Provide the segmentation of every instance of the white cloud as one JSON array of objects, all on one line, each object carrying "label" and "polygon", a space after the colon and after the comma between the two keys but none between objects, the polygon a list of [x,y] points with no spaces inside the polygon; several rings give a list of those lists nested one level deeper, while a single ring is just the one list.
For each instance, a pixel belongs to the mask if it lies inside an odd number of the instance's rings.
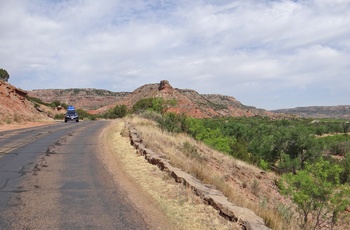
[{"label": "white cloud", "polygon": [[320,105],[324,102],[330,104],[348,104],[350,81],[348,77],[350,64],[350,0],[324,0],[302,1],[280,0],[230,0],[213,1],[205,0],[185,1],[159,0],[149,1],[139,0],[129,1],[59,0],[55,1],[43,0],[3,0],[0,10],[0,26],[4,32],[0,34],[0,68],[6,68],[10,74],[10,82],[23,89],[46,88],[92,87],[120,91],[131,91],[144,84],[157,82],[166,78],[174,87],[195,89],[201,93],[218,93],[234,96],[244,104],[265,108],[295,107],[305,105]]}]

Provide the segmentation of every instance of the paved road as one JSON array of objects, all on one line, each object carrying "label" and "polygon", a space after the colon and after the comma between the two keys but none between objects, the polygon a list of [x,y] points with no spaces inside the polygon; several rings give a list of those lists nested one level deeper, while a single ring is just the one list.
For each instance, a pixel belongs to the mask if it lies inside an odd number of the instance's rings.
[{"label": "paved road", "polygon": [[122,189],[115,184],[96,154],[102,149],[97,137],[105,127],[111,123],[107,121],[85,121],[80,123],[72,122],[65,123],[61,122],[45,126],[4,132],[0,132],[0,229],[148,229],[142,217],[123,193]]}]

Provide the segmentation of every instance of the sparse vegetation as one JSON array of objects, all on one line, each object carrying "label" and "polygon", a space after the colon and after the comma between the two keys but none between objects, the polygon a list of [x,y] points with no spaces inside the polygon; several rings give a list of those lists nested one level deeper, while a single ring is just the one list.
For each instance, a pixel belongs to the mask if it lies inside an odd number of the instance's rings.
[{"label": "sparse vegetation", "polygon": [[40,105],[49,106],[47,107],[56,108],[59,106],[60,106],[65,109],[69,108],[68,107],[68,105],[57,100],[54,101],[49,103],[43,102],[41,99],[33,97],[28,97],[28,100],[33,102],[36,108],[37,107]]},{"label": "sparse vegetation", "polygon": [[46,105],[44,106],[49,106],[49,103],[46,103],[41,100],[41,99],[33,97],[28,97],[28,101],[29,100],[37,104]]},{"label": "sparse vegetation", "polygon": [[[195,176],[206,184],[210,184],[220,190],[236,205],[246,207],[253,210],[256,214],[264,218],[265,222],[273,229],[303,229],[327,227],[333,228],[344,214],[344,210],[350,203],[350,137],[348,133],[350,126],[347,121],[336,119],[320,119],[316,122],[311,119],[287,119],[275,120],[265,117],[200,119],[190,118],[185,115],[167,112],[168,108],[176,104],[174,100],[166,101],[161,98],[145,98],[136,103],[130,110],[124,105],[118,105],[101,115],[92,115],[81,109],[77,110],[81,119],[88,119],[105,118],[112,119],[126,117],[141,133],[143,139],[149,148],[165,154],[172,164]],[[35,103],[35,107],[42,105],[54,107],[60,106],[67,108],[65,104],[55,101],[51,103],[45,103],[36,98],[29,98]],[[269,194],[267,188],[271,190],[271,185],[277,185],[275,193]],[[15,113],[14,122],[20,123],[22,118]],[[64,114],[56,114],[55,119],[64,119]],[[242,198],[242,192],[249,192],[248,198]],[[138,114],[144,118],[132,115],[127,116],[134,113]],[[278,188],[285,196],[278,194]],[[264,170],[263,177],[260,169]],[[296,212],[300,218],[295,217]]]},{"label": "sparse vegetation", "polygon": [[20,123],[24,120],[23,119],[20,114],[16,113],[15,112],[14,116],[13,120],[15,121],[13,122]]},{"label": "sparse vegetation", "polygon": [[157,97],[155,98],[145,98],[140,100],[133,105],[132,110],[133,113],[139,114],[145,111],[153,111],[158,113],[163,114],[168,110],[169,106],[173,106],[176,105],[176,101],[174,100],[164,100],[163,98]]},{"label": "sparse vegetation", "polygon": [[[151,202],[161,208],[162,215],[166,215],[174,227],[170,229],[215,229],[226,230],[243,229],[238,224],[228,221],[221,217],[213,207],[203,204],[197,196],[189,191],[188,188],[178,185],[169,174],[160,171],[157,167],[146,162],[143,158],[138,156],[130,145],[128,139],[120,138],[120,134],[128,136],[127,128],[122,131],[123,126],[123,122],[117,122],[106,131],[113,130],[114,135],[109,135],[108,143],[112,144],[114,150],[111,155],[114,159],[109,159],[107,165],[117,161],[119,165],[113,167],[122,168],[123,172],[127,172],[129,176],[138,182],[138,184],[143,189],[143,193],[148,194],[155,200]],[[142,126],[154,126],[157,130],[161,132],[154,122],[144,119],[137,121],[144,122]],[[103,153],[103,157],[108,156],[108,151]],[[129,122],[129,116],[123,120]]]},{"label": "sparse vegetation", "polygon": [[[163,132],[158,135],[151,122],[141,121],[137,126],[141,131],[142,137],[150,148],[163,153],[167,152],[167,156],[173,164],[192,174],[205,183],[212,184],[226,195],[234,203],[251,209],[264,218],[267,224],[274,229],[304,228],[311,225],[310,219],[305,223],[297,225],[296,218],[291,219],[294,208],[290,203],[286,202],[286,208],[281,209],[281,204],[264,191],[264,186],[261,182],[262,177],[259,173],[249,182],[243,179],[240,184],[242,189],[250,188],[251,193],[259,200],[258,204],[242,198],[229,182],[231,177],[226,173],[231,172],[236,176],[237,161],[230,156],[238,157],[247,162],[255,164],[266,171],[271,170],[279,174],[294,175],[303,172],[312,178],[311,169],[317,165],[321,159],[329,165],[340,170],[337,175],[339,183],[336,187],[334,196],[328,198],[342,204],[338,206],[331,202],[327,208],[328,212],[331,208],[335,218],[331,217],[331,225],[334,226],[337,222],[339,214],[343,215],[348,200],[340,200],[340,194],[349,198],[348,190],[349,186],[349,154],[346,154],[348,138],[347,134],[342,134],[342,121],[336,120],[327,120],[314,124],[308,119],[282,120],[270,120],[266,118],[240,118],[218,119],[193,119],[182,115],[167,113],[157,116],[146,113],[145,117],[154,118]],[[220,151],[213,156],[213,151],[190,139],[180,132],[189,134],[196,139]],[[338,146],[344,159],[334,159],[329,156],[334,149],[334,145]],[[317,208],[319,214],[317,224],[318,228],[329,217]],[[297,191],[297,187],[293,187],[293,180],[284,180],[292,185],[289,185],[289,195],[296,204],[292,194]],[[208,172],[213,166],[213,158],[222,169],[219,173],[215,170]],[[331,136],[319,136],[317,133],[320,127]],[[307,198],[312,203],[316,205],[315,201],[312,196]],[[272,185],[276,178],[270,181]],[[244,165],[249,169],[251,166]],[[339,130],[341,134],[336,134]],[[319,175],[322,170],[318,170]]]},{"label": "sparse vegetation", "polygon": [[254,179],[252,184],[251,186],[251,190],[254,195],[258,197],[259,195],[260,190],[259,186],[259,182],[255,179]]},{"label": "sparse vegetation", "polygon": [[64,114],[60,113],[62,114],[55,114],[54,119],[57,120],[64,120],[65,118],[65,114]]},{"label": "sparse vegetation", "polygon": [[[233,172],[236,167],[241,171],[254,175],[259,174],[259,170],[243,162],[237,160],[227,155],[221,153],[208,147],[202,143],[196,141],[187,135],[179,133],[179,134],[165,132],[154,123],[144,119],[133,117],[126,120],[132,123],[141,134],[144,142],[148,147],[157,152],[164,153],[173,165],[180,168],[196,177],[206,184],[210,184],[224,193],[234,204],[251,209],[268,221],[269,226],[275,229],[282,229],[281,226],[286,225],[290,220],[283,221],[281,216],[272,208],[265,208],[259,204],[259,201],[255,202],[248,199],[243,199],[241,189],[245,186],[240,187],[237,183],[230,183],[226,176],[228,172]],[[215,170],[215,165],[220,165],[220,168]],[[231,175],[236,176],[238,181],[238,175],[232,173]],[[245,182],[247,188],[247,182],[242,181],[243,185]]]}]

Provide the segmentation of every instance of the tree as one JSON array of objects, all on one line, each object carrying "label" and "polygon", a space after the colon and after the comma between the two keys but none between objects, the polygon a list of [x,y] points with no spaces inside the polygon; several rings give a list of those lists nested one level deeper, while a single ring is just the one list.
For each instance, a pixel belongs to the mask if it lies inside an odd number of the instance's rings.
[{"label": "tree", "polygon": [[170,112],[163,114],[162,116],[158,121],[158,122],[162,129],[166,130],[169,132],[178,133],[183,132],[186,130],[188,130],[188,125],[187,116],[184,114],[178,114]]},{"label": "tree", "polygon": [[168,100],[164,100],[164,99],[160,97],[157,97],[153,98],[144,98],[138,101],[133,105],[132,109],[134,113],[140,113],[148,110],[150,111],[154,111],[161,114],[165,114],[169,108],[176,105],[177,103],[175,99]]},{"label": "tree", "polygon": [[0,80],[6,82],[8,82],[9,76],[8,72],[4,69],[0,69]]},{"label": "tree", "polygon": [[127,106],[125,105],[118,105],[106,111],[102,116],[103,117],[108,119],[112,119],[121,118],[127,115],[128,111]]},{"label": "tree", "polygon": [[61,105],[61,102],[57,100],[56,100],[52,102],[51,102],[50,106],[53,108],[55,108]]},{"label": "tree", "polygon": [[349,122],[345,122],[342,124],[343,128],[343,133],[347,134],[345,133],[349,132],[350,128],[350,123]]},{"label": "tree", "polygon": [[350,184],[350,151],[341,162],[341,167],[343,168],[343,172],[341,174],[341,178],[340,176],[341,182],[342,184],[346,184],[346,182],[349,186]]},{"label": "tree", "polygon": [[164,102],[162,98],[143,98],[135,103],[132,108],[133,112],[136,113],[141,113],[147,110],[149,110],[157,112],[162,114],[164,109]]},{"label": "tree", "polygon": [[298,206],[298,210],[301,217],[301,227],[304,229],[319,229],[326,225],[333,226],[337,222],[340,211],[341,213],[350,203],[350,191],[349,186],[343,185],[340,182],[340,176],[343,170],[340,166],[329,162],[321,158],[313,165],[306,164],[305,169],[297,172],[294,174],[291,173],[284,175],[283,180],[287,185],[282,187],[282,191],[290,196],[294,202]]},{"label": "tree", "polygon": [[112,112],[115,117],[117,118],[121,118],[125,116],[126,116],[127,112],[127,108],[126,105],[118,105],[114,107]]}]

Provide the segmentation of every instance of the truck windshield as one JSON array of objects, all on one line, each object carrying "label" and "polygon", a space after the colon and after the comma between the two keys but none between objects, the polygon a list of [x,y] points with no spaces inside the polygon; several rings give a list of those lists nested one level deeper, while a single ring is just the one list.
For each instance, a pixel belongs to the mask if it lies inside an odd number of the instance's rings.
[{"label": "truck windshield", "polygon": [[76,114],[75,110],[68,110],[67,113],[69,115],[75,115]]}]

